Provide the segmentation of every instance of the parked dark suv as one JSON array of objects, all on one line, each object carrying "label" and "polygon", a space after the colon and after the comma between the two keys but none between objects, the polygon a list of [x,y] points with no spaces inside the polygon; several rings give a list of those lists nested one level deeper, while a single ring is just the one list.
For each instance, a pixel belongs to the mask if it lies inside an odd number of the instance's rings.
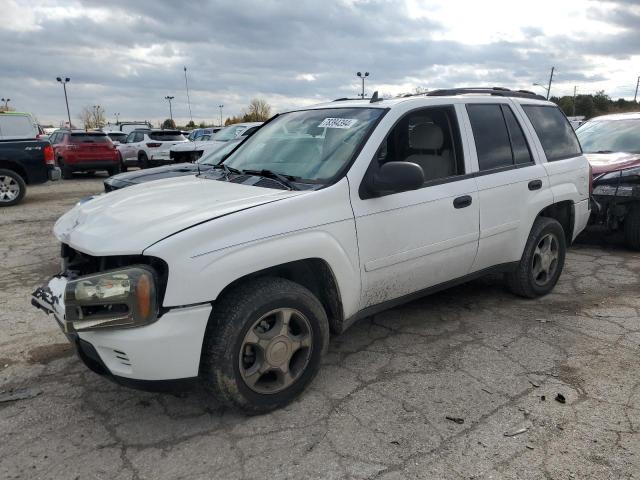
[{"label": "parked dark suv", "polygon": [[72,173],[79,171],[92,171],[103,170],[112,175],[120,172],[120,162],[117,150],[109,136],[105,132],[66,130],[58,130],[51,135],[50,141],[54,149],[56,162],[62,171],[62,178],[67,179],[72,178]]}]

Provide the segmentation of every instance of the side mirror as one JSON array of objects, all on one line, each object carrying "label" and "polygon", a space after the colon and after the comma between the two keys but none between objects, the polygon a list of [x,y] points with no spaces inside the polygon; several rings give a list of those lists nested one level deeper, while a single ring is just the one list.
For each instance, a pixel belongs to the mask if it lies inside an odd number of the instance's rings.
[{"label": "side mirror", "polygon": [[382,165],[378,172],[370,176],[367,183],[369,191],[375,194],[394,193],[418,189],[424,184],[424,173],[421,167],[414,163],[407,162],[391,161]]}]

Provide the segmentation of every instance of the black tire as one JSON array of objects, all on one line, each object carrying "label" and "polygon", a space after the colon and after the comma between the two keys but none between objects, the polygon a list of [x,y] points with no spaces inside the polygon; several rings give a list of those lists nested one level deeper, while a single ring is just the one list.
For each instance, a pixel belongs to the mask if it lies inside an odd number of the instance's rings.
[{"label": "black tire", "polygon": [[640,250],[640,205],[634,205],[629,210],[624,221],[624,228],[625,242],[630,249]]},{"label": "black tire", "polygon": [[112,176],[117,174],[121,172],[121,166],[119,163],[114,166],[107,169],[107,172],[109,176]]},{"label": "black tire", "polygon": [[0,207],[6,207],[15,205],[21,202],[25,196],[27,187],[25,182],[21,175],[11,170],[5,169],[0,169]]},{"label": "black tire", "polygon": [[[562,226],[557,220],[546,217],[538,217],[534,223],[525,247],[522,257],[515,271],[506,274],[507,285],[514,294],[527,298],[534,298],[548,294],[553,290],[562,272],[566,253],[566,237]],[[536,256],[536,250],[548,236],[552,236],[555,240],[557,247],[557,258],[555,262],[555,268],[545,276],[534,276]]]},{"label": "black tire", "polygon": [[118,151],[118,156],[120,164],[120,172],[127,172],[127,167],[123,160],[122,156]]},{"label": "black tire", "polygon": [[[202,353],[200,375],[206,388],[222,403],[238,408],[249,414],[260,414],[282,407],[296,398],[314,378],[319,368],[321,358],[328,348],[329,338],[329,327],[325,310],[317,298],[308,290],[300,285],[285,279],[273,277],[264,277],[245,282],[231,289],[216,302],[206,330]],[[251,388],[244,380],[241,371],[242,358],[240,354],[247,334],[262,317],[279,308],[286,309],[294,309],[304,315],[308,321],[310,337],[310,347],[306,354],[304,366],[300,368],[294,381],[282,390],[271,393],[260,393]],[[264,364],[269,366],[269,361],[264,360]]]},{"label": "black tire", "polygon": [[146,154],[147,153],[141,152],[138,155],[138,164],[141,169],[145,169],[150,167],[148,158]]},{"label": "black tire", "polygon": [[69,167],[65,166],[64,162],[62,158],[58,158],[58,166],[60,167],[61,171],[61,175],[63,179],[68,180],[73,178],[72,171]]}]

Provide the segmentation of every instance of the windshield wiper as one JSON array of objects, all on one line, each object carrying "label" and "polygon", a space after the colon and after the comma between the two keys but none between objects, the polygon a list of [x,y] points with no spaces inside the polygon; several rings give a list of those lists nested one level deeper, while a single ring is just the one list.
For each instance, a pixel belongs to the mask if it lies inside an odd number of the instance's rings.
[{"label": "windshield wiper", "polygon": [[288,175],[284,175],[267,169],[263,169],[261,170],[242,170],[243,175],[244,174],[262,176],[262,177],[274,179],[278,181],[285,186],[290,190],[300,190],[297,186],[290,181],[292,179],[296,179],[296,177]]},{"label": "windshield wiper", "polygon": [[240,170],[230,167],[223,163],[219,164],[216,164],[211,167],[214,169],[220,169],[224,170],[225,178],[228,182],[229,178],[229,174],[243,174]]}]

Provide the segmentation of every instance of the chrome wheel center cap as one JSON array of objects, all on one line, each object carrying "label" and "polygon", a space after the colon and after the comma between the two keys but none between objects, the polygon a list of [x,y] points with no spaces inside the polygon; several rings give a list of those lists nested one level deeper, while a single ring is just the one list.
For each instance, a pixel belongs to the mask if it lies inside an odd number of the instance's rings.
[{"label": "chrome wheel center cap", "polygon": [[284,337],[275,337],[270,344],[267,349],[266,353],[267,361],[273,366],[279,366],[289,360],[291,351],[291,343],[288,338]]}]

